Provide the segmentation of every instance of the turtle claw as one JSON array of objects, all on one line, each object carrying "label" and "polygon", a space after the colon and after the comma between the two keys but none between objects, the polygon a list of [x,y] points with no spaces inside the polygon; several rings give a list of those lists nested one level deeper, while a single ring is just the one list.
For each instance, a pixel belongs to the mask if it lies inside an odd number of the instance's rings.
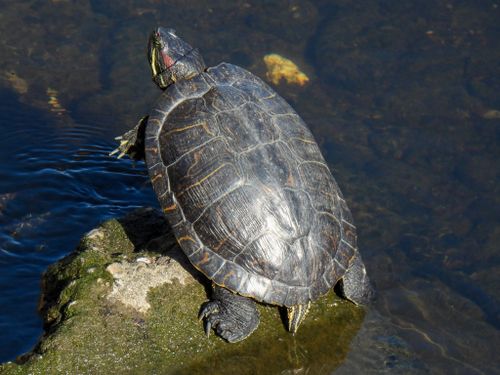
[{"label": "turtle claw", "polygon": [[208,319],[205,324],[204,331],[205,329],[205,333],[207,337],[208,339],[210,335],[211,326],[211,323]]},{"label": "turtle claw", "polygon": [[[119,152],[121,153],[116,157],[119,159],[120,159],[128,153],[131,147],[129,145],[130,142],[127,140],[121,140],[119,146],[111,152],[110,151],[109,156],[112,156]],[[116,139],[119,137],[115,138]]]},{"label": "turtle claw", "polygon": [[213,329],[217,335],[231,343],[241,341],[251,334],[257,327],[259,323],[259,315],[254,301],[250,299],[237,295],[223,288],[216,287],[212,297],[213,299],[202,304],[199,315],[198,316],[199,320],[204,320],[204,329],[208,338],[211,329]]},{"label": "turtle claw", "polygon": [[200,321],[206,318],[208,318],[209,315],[217,313],[219,310],[218,302],[216,301],[208,301],[204,303],[203,303],[200,310],[199,315],[198,313],[198,318]]},{"label": "turtle claw", "polygon": [[219,315],[219,301],[208,301],[202,304],[198,318],[200,320],[204,320],[204,329],[207,339],[210,335],[210,332],[212,328],[216,329],[219,325],[220,320]]},{"label": "turtle claw", "polygon": [[145,127],[147,123],[147,116],[142,118],[134,128],[121,135],[114,138],[115,140],[119,141],[119,146],[108,155],[112,156],[118,153],[120,154],[116,157],[120,159],[126,155],[127,155],[133,160],[144,160],[145,153],[144,146]]},{"label": "turtle claw", "polygon": [[112,156],[118,153],[117,159],[120,159],[126,155],[129,155],[133,160],[136,153],[134,150],[134,142],[127,138],[131,138],[130,132],[128,133],[127,133],[123,136],[116,137],[115,139],[120,141],[120,145],[110,153],[109,152],[109,156]]}]

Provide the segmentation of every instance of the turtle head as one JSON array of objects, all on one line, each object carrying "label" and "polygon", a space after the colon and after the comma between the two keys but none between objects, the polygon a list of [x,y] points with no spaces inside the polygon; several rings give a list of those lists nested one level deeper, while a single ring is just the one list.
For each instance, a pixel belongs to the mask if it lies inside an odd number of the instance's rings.
[{"label": "turtle head", "polygon": [[149,39],[148,48],[148,57],[152,73],[153,80],[162,90],[177,81],[190,78],[202,72],[205,68],[204,62],[198,50],[191,47],[191,46],[176,35],[173,29],[159,27],[152,32]]}]

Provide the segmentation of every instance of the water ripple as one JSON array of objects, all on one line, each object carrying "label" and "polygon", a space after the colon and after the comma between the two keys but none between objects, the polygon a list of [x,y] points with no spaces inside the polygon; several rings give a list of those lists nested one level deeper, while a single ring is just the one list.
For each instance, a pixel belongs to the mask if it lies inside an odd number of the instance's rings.
[{"label": "water ripple", "polygon": [[[74,249],[82,235],[102,221],[142,206],[157,205],[143,164],[139,163],[132,169],[130,161],[113,159],[107,155],[115,146],[114,142],[105,138],[102,124],[78,124],[69,119],[44,120],[44,116],[21,108],[19,104],[8,106],[1,104],[0,111],[6,120],[0,122],[2,141],[0,149],[0,160],[8,160],[0,170],[1,185],[0,190],[0,286],[3,290],[0,305],[17,307],[5,309],[0,318],[0,342],[9,342],[14,329],[22,327],[24,337],[30,337],[32,345],[41,332],[41,323],[32,312],[36,307],[40,275],[47,266]],[[9,123],[16,123],[15,127],[5,125]],[[19,314],[22,309],[30,314]],[[12,358],[0,358],[0,361]]]}]

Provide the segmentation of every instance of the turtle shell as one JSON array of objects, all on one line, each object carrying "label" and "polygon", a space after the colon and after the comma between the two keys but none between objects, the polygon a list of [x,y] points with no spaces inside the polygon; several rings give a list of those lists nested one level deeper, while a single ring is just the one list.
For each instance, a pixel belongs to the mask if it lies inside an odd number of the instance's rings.
[{"label": "turtle shell", "polygon": [[343,275],[356,251],[356,235],[349,209],[308,127],[287,102],[265,83],[244,69],[225,62],[188,80],[179,81],[167,88],[159,99],[149,118],[146,129],[146,160],[151,180],[160,203],[181,247],[193,265],[214,282],[234,292],[266,303],[288,306],[306,303],[327,292]]}]

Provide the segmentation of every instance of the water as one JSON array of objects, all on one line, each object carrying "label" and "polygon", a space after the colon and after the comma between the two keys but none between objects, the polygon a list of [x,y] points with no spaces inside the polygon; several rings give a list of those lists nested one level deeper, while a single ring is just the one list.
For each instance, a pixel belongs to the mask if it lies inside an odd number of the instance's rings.
[{"label": "water", "polygon": [[82,234],[90,230],[104,219],[118,216],[134,208],[155,203],[144,170],[131,168],[130,163],[113,161],[107,155],[111,146],[110,142],[95,137],[103,135],[101,125],[77,125],[52,119],[52,124],[43,113],[20,104],[11,94],[3,93],[1,111],[9,120],[2,122],[3,143],[0,155],[2,161],[0,197],[0,223],[2,230],[0,236],[0,280],[2,313],[0,322],[1,332],[1,360],[10,359],[31,347],[36,341],[41,332],[41,323],[35,314],[39,293],[40,275],[50,263],[54,262],[77,245]]},{"label": "water", "polygon": [[[28,3],[3,3],[0,7],[0,57],[3,67],[0,96],[0,164],[0,363],[30,349],[42,331],[36,308],[41,274],[48,265],[73,250],[82,234],[107,218],[119,216],[138,206],[157,205],[142,165],[110,159],[107,155],[114,147],[113,136],[131,127],[148,109],[156,95],[145,59],[145,43],[149,29],[159,24],[176,28],[179,34],[199,47],[210,66],[224,60],[239,64],[264,77],[263,55],[274,51],[292,59],[312,78],[306,87],[280,85],[277,89],[309,123],[352,209],[358,227],[360,248],[379,295],[339,372],[428,371],[435,373],[499,373],[496,347],[500,344],[500,285],[498,173],[500,108],[500,34],[497,24],[500,6],[491,1],[471,2],[337,2],[319,1],[233,2],[143,3],[139,6],[125,2],[37,3],[36,9]],[[409,364],[386,352],[387,347],[404,347],[415,360]]]}]

